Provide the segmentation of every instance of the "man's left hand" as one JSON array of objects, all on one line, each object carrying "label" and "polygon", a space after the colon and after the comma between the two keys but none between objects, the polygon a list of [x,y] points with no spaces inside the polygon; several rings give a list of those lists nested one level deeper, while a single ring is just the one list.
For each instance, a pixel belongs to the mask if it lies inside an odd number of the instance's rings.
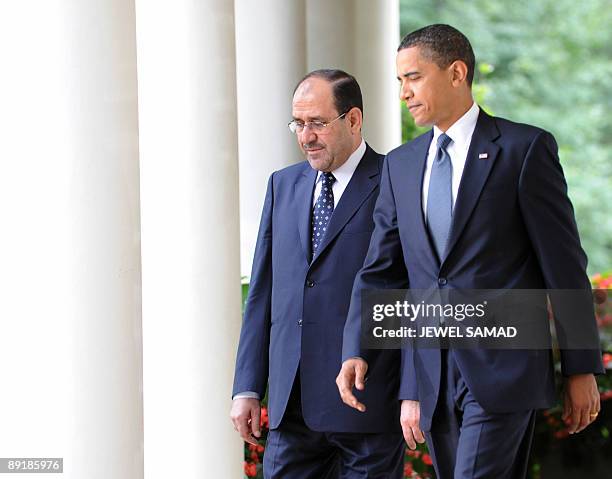
[{"label": "man's left hand", "polygon": [[567,377],[564,383],[564,410],[562,418],[568,426],[568,430],[570,434],[580,432],[596,419],[600,409],[600,396],[595,378],[593,374],[578,374]]}]

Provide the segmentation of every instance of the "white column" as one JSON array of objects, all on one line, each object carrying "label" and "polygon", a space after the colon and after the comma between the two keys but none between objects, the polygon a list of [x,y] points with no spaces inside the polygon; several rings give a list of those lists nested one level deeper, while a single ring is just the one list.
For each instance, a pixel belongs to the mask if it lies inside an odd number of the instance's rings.
[{"label": "white column", "polygon": [[356,54],[354,40],[355,0],[307,0],[307,15],[308,71],[324,68],[335,68],[344,70],[351,74],[355,75],[355,60]]},{"label": "white column", "polygon": [[401,144],[401,107],[395,62],[396,52],[400,39],[399,0],[355,0],[354,44],[355,48],[355,74],[363,90],[364,102],[364,135],[371,145],[381,153],[385,153]]},{"label": "white column", "polygon": [[327,0],[308,0],[307,8],[308,70],[323,68],[341,68],[355,76],[361,87],[364,100],[364,136],[367,142],[380,152],[385,153],[401,143],[401,114],[395,68],[395,53],[400,40],[399,25],[399,0],[339,0],[331,2]]},{"label": "white column", "polygon": [[74,479],[138,479],[143,477],[143,452],[139,214],[138,141],[134,4],[129,0],[14,1],[0,2],[0,56],[3,60],[0,84],[0,163],[0,214],[3,231],[0,247],[0,362],[3,376],[0,445],[3,457],[64,457],[64,477]]},{"label": "white column", "polygon": [[237,0],[235,5],[236,23],[236,45],[240,178],[241,269],[243,275],[249,276],[268,176],[274,171],[303,159],[296,142],[295,136],[288,131],[287,124],[291,118],[291,105],[293,89],[306,72],[305,6],[303,0],[262,0],[255,2],[251,0]]},{"label": "white column", "polygon": [[145,429],[145,478],[237,478],[242,476],[242,444],[229,419],[234,362],[240,324],[239,214],[234,35],[234,4],[226,0],[204,0],[196,2],[184,0],[137,0],[138,75],[139,91],[142,208],[143,302]]},{"label": "white column", "polygon": [[142,372],[140,233],[135,15],[133,0],[113,0],[107,2],[72,0],[65,3],[65,31],[69,43],[69,79],[71,167],[69,204],[70,208],[72,292],[73,364],[76,376],[71,445],[75,454],[74,477],[141,479],[143,472]]}]

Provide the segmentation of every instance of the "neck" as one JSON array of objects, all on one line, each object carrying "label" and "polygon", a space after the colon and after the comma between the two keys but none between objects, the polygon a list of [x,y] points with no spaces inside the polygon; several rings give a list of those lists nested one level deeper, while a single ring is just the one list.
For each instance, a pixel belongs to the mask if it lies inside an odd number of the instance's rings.
[{"label": "neck", "polygon": [[352,145],[352,148],[350,154],[349,152],[349,156],[355,152],[361,144],[362,140],[362,136],[361,135],[357,135]]},{"label": "neck", "polygon": [[462,98],[453,105],[451,112],[447,117],[436,125],[442,132],[445,132],[465,114],[472,106],[474,102],[473,98],[470,95]]}]

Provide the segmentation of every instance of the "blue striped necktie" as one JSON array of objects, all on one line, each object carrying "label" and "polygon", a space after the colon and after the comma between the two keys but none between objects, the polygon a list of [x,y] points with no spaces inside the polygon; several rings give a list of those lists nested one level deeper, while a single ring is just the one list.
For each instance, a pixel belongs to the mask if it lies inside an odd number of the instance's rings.
[{"label": "blue striped necktie", "polygon": [[446,149],[452,140],[447,134],[442,133],[437,140],[437,149],[436,156],[432,165],[430,179],[427,201],[427,223],[438,257],[441,262],[444,257],[448,239],[452,218],[452,164],[451,159]]}]

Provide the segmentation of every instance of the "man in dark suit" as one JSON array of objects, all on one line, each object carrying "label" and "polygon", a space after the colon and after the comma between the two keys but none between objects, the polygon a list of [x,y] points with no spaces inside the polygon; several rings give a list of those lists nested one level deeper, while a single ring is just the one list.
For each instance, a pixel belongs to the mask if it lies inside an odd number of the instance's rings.
[{"label": "man in dark suit", "polygon": [[268,409],[270,429],[264,459],[265,478],[401,478],[403,470],[403,442],[399,421],[399,351],[382,351],[371,358],[368,390],[360,397],[370,405],[365,415],[345,406],[337,394],[335,378],[341,363],[342,336],[355,275],[363,263],[373,228],[372,213],[377,198],[383,157],[366,145],[361,135],[363,107],[359,85],[351,75],[339,70],[318,70],[307,75],[297,86],[293,98],[293,120],[289,124],[307,160],[273,173],[269,180],[259,231],[237,357],[231,419],[245,441],[255,444],[259,436],[260,400],[268,389]]},{"label": "man in dark suit", "polygon": [[[448,25],[431,25],[405,36],[397,53],[397,72],[401,87],[401,97],[418,125],[432,125],[434,129],[388,153],[382,173],[380,194],[374,213],[375,228],[364,265],[355,281],[343,345],[343,365],[337,381],[344,402],[360,410],[365,403],[352,394],[353,385],[363,390],[363,375],[369,366],[360,347],[360,294],[363,289],[406,288],[425,290],[480,289],[569,289],[590,291],[585,255],[581,247],[573,212],[553,136],[539,128],[489,116],[474,103],[470,90],[476,61],[468,38]],[[551,350],[441,349],[403,348],[400,393],[402,430],[410,448],[426,439],[439,478],[519,478],[525,476],[536,409],[550,407],[554,401],[553,367]],[[580,431],[596,418],[600,405],[594,374],[603,373],[592,302],[583,303],[574,319],[582,329],[594,331],[588,350],[561,350],[562,371],[565,378],[564,416],[572,433]],[[560,304],[551,296],[553,310]]]}]

